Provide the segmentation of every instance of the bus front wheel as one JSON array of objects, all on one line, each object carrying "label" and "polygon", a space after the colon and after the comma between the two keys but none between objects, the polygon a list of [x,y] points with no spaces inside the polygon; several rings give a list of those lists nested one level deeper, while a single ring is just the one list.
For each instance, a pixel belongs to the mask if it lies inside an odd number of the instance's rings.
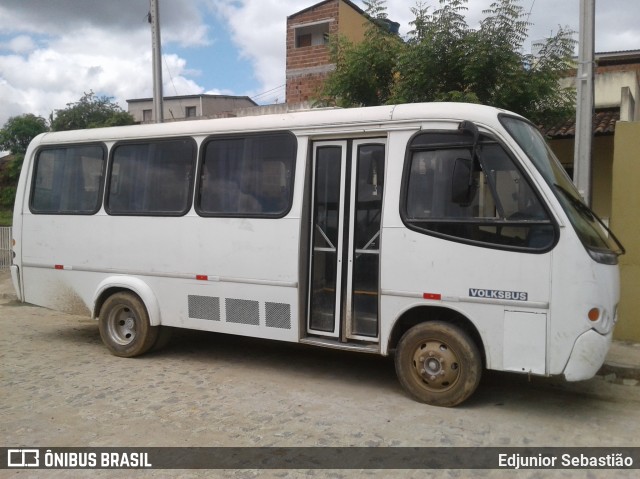
[{"label": "bus front wheel", "polygon": [[407,331],[399,341],[395,357],[396,372],[401,385],[414,397],[420,401],[432,405],[450,407],[458,405],[470,396],[478,386],[482,371],[482,362],[479,350],[471,338],[461,329],[453,324],[437,321],[431,321],[416,325]]},{"label": "bus front wheel", "polygon": [[146,353],[156,342],[159,331],[157,326],[151,326],[146,308],[142,302],[136,295],[126,292],[120,292],[112,295],[106,300],[101,309],[99,321],[99,327],[101,338],[112,354],[121,357],[133,357]]}]

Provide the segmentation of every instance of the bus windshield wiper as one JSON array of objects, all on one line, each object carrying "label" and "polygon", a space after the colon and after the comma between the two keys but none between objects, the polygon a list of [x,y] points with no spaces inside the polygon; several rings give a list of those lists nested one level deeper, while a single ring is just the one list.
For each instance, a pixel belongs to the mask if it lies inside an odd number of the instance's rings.
[{"label": "bus windshield wiper", "polygon": [[564,187],[554,182],[554,186],[560,191],[561,191],[566,198],[569,199],[573,206],[584,215],[587,216],[590,221],[597,221],[600,223],[602,223],[593,210],[586,205],[583,201],[576,197]]},{"label": "bus windshield wiper", "polygon": [[593,210],[582,201],[576,197],[564,187],[554,182],[554,185],[571,203],[581,214],[591,221],[599,224],[615,242],[618,248],[619,249],[613,253],[620,255],[626,254],[626,250],[609,227],[603,222]]}]

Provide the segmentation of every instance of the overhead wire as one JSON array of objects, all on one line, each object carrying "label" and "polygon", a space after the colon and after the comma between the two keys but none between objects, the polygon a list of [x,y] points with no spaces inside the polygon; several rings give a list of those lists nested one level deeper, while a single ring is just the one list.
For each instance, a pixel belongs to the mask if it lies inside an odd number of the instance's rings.
[{"label": "overhead wire", "polygon": [[250,98],[256,102],[265,97],[274,97],[276,100],[284,91],[286,84],[283,84],[255,95]]}]

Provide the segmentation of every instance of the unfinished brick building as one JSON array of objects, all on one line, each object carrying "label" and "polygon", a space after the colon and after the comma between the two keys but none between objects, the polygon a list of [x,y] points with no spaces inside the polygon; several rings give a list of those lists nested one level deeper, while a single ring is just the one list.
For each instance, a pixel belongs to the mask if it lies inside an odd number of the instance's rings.
[{"label": "unfinished brick building", "polygon": [[334,65],[330,62],[328,46],[329,35],[338,33],[355,42],[361,41],[364,37],[365,26],[368,21],[363,10],[349,0],[327,0],[295,13],[287,18],[286,63],[286,102],[290,104],[310,101],[316,98],[327,74],[334,69]]}]

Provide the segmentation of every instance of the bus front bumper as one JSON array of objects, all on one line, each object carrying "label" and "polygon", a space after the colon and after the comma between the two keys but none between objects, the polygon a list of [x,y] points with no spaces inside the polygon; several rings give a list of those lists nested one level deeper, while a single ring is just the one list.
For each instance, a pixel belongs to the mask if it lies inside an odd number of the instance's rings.
[{"label": "bus front bumper", "polygon": [[578,381],[592,378],[599,370],[603,364],[609,350],[612,338],[612,331],[605,335],[600,334],[594,330],[589,330],[578,337],[574,345],[573,349],[563,373],[567,381]]}]

